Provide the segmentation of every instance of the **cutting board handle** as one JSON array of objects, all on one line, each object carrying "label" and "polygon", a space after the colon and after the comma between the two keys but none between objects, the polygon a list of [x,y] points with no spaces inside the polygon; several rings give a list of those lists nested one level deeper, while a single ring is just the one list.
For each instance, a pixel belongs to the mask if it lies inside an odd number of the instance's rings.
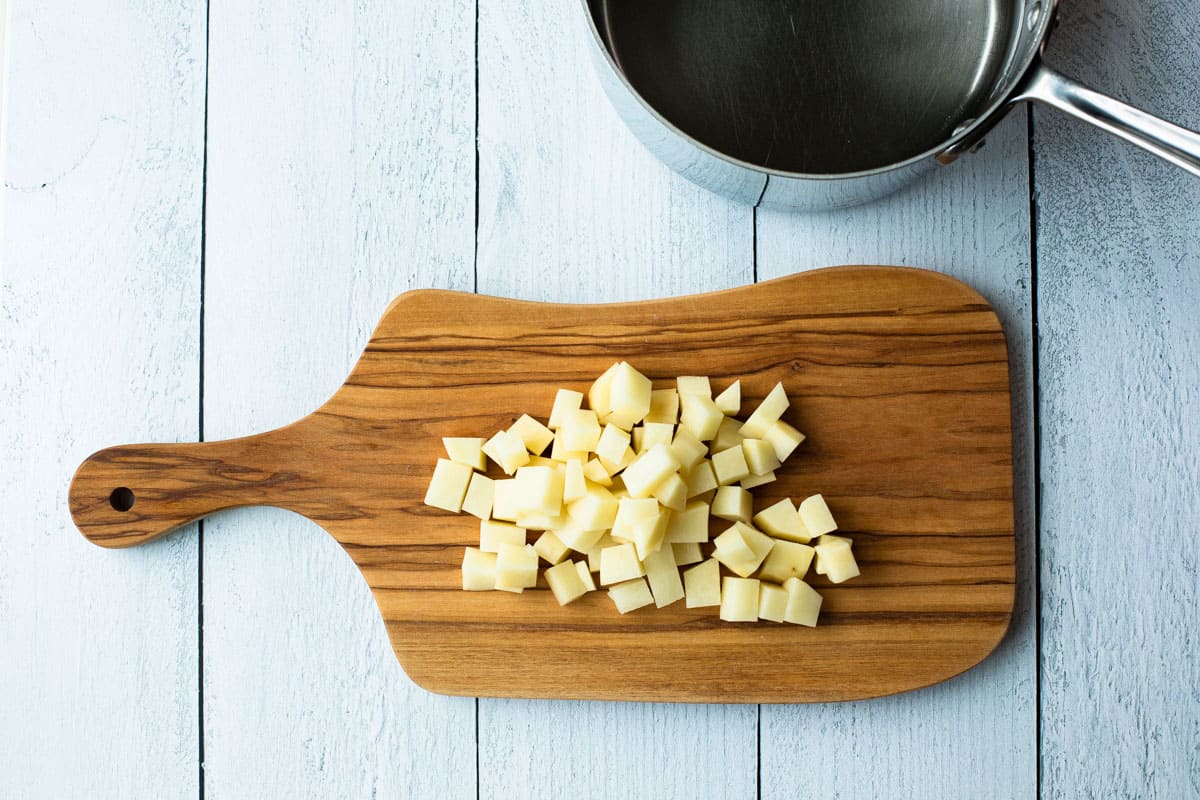
[{"label": "cutting board handle", "polygon": [[251,505],[287,505],[287,494],[308,482],[293,467],[304,462],[303,444],[285,428],[260,435],[214,442],[122,445],[95,452],[79,466],[69,488],[69,508],[75,523],[86,538],[100,546],[116,548],[132,546],[157,538],[201,517],[228,508]]}]

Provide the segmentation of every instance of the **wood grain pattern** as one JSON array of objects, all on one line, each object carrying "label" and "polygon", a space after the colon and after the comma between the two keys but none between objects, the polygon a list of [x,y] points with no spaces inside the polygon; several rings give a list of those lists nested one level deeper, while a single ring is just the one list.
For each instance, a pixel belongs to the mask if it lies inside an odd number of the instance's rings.
[{"label": "wood grain pattern", "polygon": [[[204,361],[205,439],[235,436],[292,422],[320,405],[344,380],[391,298],[414,286],[471,289],[474,215],[473,8],[469,3],[326,2],[300,1],[213,3],[211,9]],[[204,526],[204,745],[206,797],[402,797],[465,800],[476,797],[474,701],[433,695],[412,684],[398,666],[373,597],[343,549],[312,522],[275,508],[213,517]]]},{"label": "wood grain pattern", "polygon": [[[1044,798],[1111,797],[1200,797],[1200,594],[1197,574],[1200,567],[1200,357],[1200,181],[1088,127],[1038,109],[1034,119],[1041,359],[1042,477],[1042,773]],[[1200,4],[1194,0],[1085,0],[1063,4],[1062,21],[1046,59],[1066,73],[1190,127],[1199,128]]]},{"label": "wood grain pattern", "polygon": [[197,437],[202,128],[205,27],[203,2],[117,3],[85,9],[74,2],[7,3],[0,16],[9,16],[5,83],[6,107],[0,115],[3,181],[0,197],[0,453],[0,483],[5,515],[0,525],[0,796],[10,800],[53,798],[196,798],[198,790],[197,545],[192,531],[138,551],[103,553],[81,541],[65,513],[67,481],[81,458],[107,442],[133,437],[168,440]]},{"label": "wood grain pattern", "polygon": [[[611,306],[549,306],[433,291],[409,293],[392,304],[343,388],[314,414],[291,426],[245,440],[180,447],[177,472],[160,460],[173,445],[112,447],[83,463],[71,487],[71,511],[82,532],[100,545],[123,547],[154,538],[182,524],[182,515],[264,501],[303,514],[328,529],[355,560],[375,595],[399,659],[414,682],[450,694],[731,702],[838,700],[887,694],[936,682],[980,662],[1002,638],[1012,610],[1014,573],[1011,440],[1007,361],[1003,331],[987,303],[969,287],[938,274],[904,269],[840,268],[711,295]],[[421,505],[438,437],[505,428],[523,409],[549,409],[556,386],[578,386],[620,358],[632,360],[651,377],[672,377],[682,365],[719,379],[741,377],[749,402],[783,379],[796,400],[790,420],[812,437],[800,466],[771,486],[762,501],[823,491],[853,538],[868,578],[825,589],[824,624],[814,632],[784,627],[723,625],[712,614],[671,607],[651,613],[618,616],[597,593],[564,610],[546,592],[518,595],[458,592],[461,548],[475,539],[476,525]],[[113,486],[129,486],[138,499],[130,511],[117,511],[108,502]],[[909,562],[888,543],[928,547]],[[692,670],[697,678],[681,685],[676,676]]]}]

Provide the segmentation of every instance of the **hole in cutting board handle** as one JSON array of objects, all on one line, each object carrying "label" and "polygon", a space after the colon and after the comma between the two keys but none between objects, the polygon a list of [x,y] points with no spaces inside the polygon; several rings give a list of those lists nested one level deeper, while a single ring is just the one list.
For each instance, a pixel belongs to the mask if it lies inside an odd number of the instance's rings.
[{"label": "hole in cutting board handle", "polygon": [[132,490],[127,487],[118,487],[112,491],[109,498],[110,504],[114,510],[121,512],[129,511],[133,507],[135,500],[135,496]]}]

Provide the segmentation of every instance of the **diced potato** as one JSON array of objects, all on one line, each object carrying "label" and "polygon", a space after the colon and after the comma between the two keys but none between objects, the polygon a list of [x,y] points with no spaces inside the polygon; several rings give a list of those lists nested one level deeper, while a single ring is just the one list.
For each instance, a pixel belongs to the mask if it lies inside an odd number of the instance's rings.
[{"label": "diced potato", "polygon": [[[851,549],[850,540],[839,537],[823,536],[815,548],[818,561],[821,567],[821,572],[827,576],[831,582],[838,584],[861,574]],[[827,543],[827,539],[835,540]]]},{"label": "diced potato", "polygon": [[778,420],[767,428],[761,439],[771,444],[780,462],[784,462],[805,438],[803,434],[787,423],[782,420]]},{"label": "diced potato", "polygon": [[481,473],[473,473],[465,496],[462,503],[461,510],[483,520],[490,519],[493,502],[494,481]]},{"label": "diced potato", "polygon": [[593,483],[607,487],[612,485],[612,477],[607,471],[597,458],[592,458],[584,464],[584,472],[585,478]]},{"label": "diced potato", "polygon": [[772,471],[761,475],[750,475],[740,480],[739,484],[743,489],[750,490],[775,481],[776,477],[776,473]]},{"label": "diced potato", "polygon": [[564,479],[563,502],[568,504],[584,496],[587,491],[587,487],[582,460],[573,459],[566,462],[564,468]]},{"label": "diced potato", "polygon": [[618,512],[618,501],[609,490],[601,486],[588,485],[585,496],[568,504],[568,514],[583,530],[590,531],[612,528]]},{"label": "diced potato", "polygon": [[723,486],[718,489],[712,502],[710,510],[711,515],[724,519],[732,521],[750,522],[752,511],[752,499],[750,493],[739,486]]},{"label": "diced potato", "polygon": [[538,565],[538,557],[533,546],[504,543],[499,546],[497,555],[495,588],[520,594],[526,588],[533,588],[536,584]]},{"label": "diced potato", "polygon": [[608,422],[629,430],[649,413],[651,405],[652,385],[650,379],[626,362],[621,362],[613,376],[609,389],[609,400],[610,414]]},{"label": "diced potato", "polygon": [[461,511],[461,506],[469,486],[473,472],[471,467],[446,459],[439,458],[424,499],[426,505],[457,513]]},{"label": "diced potato", "polygon": [[557,436],[563,453],[574,452],[589,452],[594,451],[599,442],[602,431],[600,422],[596,411],[588,409],[569,412],[558,430]]},{"label": "diced potato", "polygon": [[784,617],[785,622],[813,627],[816,625],[822,601],[822,596],[799,578],[791,578],[784,582],[783,587],[788,592],[788,601]]},{"label": "diced potato", "polygon": [[563,474],[554,468],[541,466],[526,466],[518,469],[515,476],[516,510],[521,514],[534,514],[550,516],[557,516],[562,512],[564,480]]},{"label": "diced potato", "polygon": [[739,432],[741,424],[738,420],[726,417],[721,421],[716,434],[710,443],[709,450],[711,454],[740,445],[744,438]]},{"label": "diced potato", "polygon": [[671,450],[683,469],[690,469],[703,460],[707,452],[707,447],[688,429],[681,426],[675,432],[671,444]]},{"label": "diced potato", "polygon": [[672,543],[671,548],[676,565],[681,566],[702,562],[703,558],[699,543],[693,542],[684,542],[682,543]]},{"label": "diced potato", "polygon": [[444,437],[442,441],[447,454],[450,460],[463,464],[475,470],[482,471],[486,470],[486,455],[481,451],[485,440],[481,438],[467,437]]},{"label": "diced potato", "polygon": [[600,585],[609,585],[639,577],[644,574],[643,567],[637,556],[634,545],[626,543],[604,548],[600,553]]},{"label": "diced potato", "polygon": [[560,564],[567,555],[570,548],[551,530],[547,530],[538,537],[533,546],[540,558],[552,565]]},{"label": "diced potato", "polygon": [[673,514],[667,529],[666,540],[671,543],[706,543],[708,539],[709,505],[701,501],[694,501],[688,503],[684,510]]},{"label": "diced potato", "polygon": [[659,506],[657,501],[653,498],[636,499],[632,498],[625,498],[618,501],[618,508],[615,519],[611,527],[611,535],[616,539],[629,542],[634,540],[639,523],[650,521],[652,525],[657,521]]},{"label": "diced potato", "polygon": [[555,532],[558,537],[568,548],[584,554],[590,551],[607,531],[603,528],[590,530],[585,529],[572,518],[568,518],[568,524]]},{"label": "diced potato", "polygon": [[516,508],[517,495],[516,490],[516,480],[510,479],[493,480],[493,499],[491,516],[495,519],[514,522],[519,514]]},{"label": "diced potato", "polygon": [[682,400],[683,396],[691,395],[698,395],[712,399],[710,379],[706,376],[682,376],[677,378],[677,386],[678,394]]},{"label": "diced potato", "polygon": [[603,457],[597,456],[600,463],[610,476],[614,476],[625,469],[636,459],[636,455],[631,447],[627,446],[621,456],[619,461],[610,461]]},{"label": "diced potato", "polygon": [[534,455],[541,454],[554,438],[555,433],[532,417],[524,413],[510,428],[510,432],[516,433],[522,440],[527,450]]},{"label": "diced potato", "polygon": [[650,554],[659,551],[664,541],[671,514],[669,509],[661,508],[653,519],[642,520],[635,524],[633,535],[633,540],[638,558],[643,559]]},{"label": "diced potato", "polygon": [[610,393],[612,382],[621,363],[614,363],[596,380],[588,390],[587,397],[589,406],[602,422],[606,421],[611,410],[610,401]]},{"label": "diced potato", "polygon": [[731,570],[742,577],[747,577],[756,570],[772,550],[776,540],[743,523],[735,523],[732,527],[714,539],[715,548],[714,557]]},{"label": "diced potato", "polygon": [[760,570],[759,577],[766,580],[782,583],[790,577],[803,578],[807,573],[814,555],[814,549],[808,545],[786,540],[776,540]]},{"label": "diced potato", "polygon": [[632,497],[639,498],[650,497],[655,489],[672,474],[679,470],[679,463],[675,458],[669,445],[659,444],[636,459],[624,472],[623,477],[624,485]]},{"label": "diced potato", "polygon": [[717,606],[721,604],[721,579],[718,562],[711,558],[684,571],[683,577],[685,588],[685,604],[687,608]]},{"label": "diced potato", "polygon": [[761,511],[753,517],[753,522],[756,527],[778,538],[785,539],[796,542],[807,544],[812,538],[803,523],[795,507],[790,499],[785,498]]},{"label": "diced potato", "polygon": [[673,425],[678,422],[679,403],[677,390],[673,387],[668,389],[652,390],[650,411],[645,418],[645,423],[665,423]]},{"label": "diced potato", "polygon": [[751,473],[755,475],[763,475],[773,471],[782,465],[777,458],[771,444],[761,439],[743,439],[742,448],[745,459]]},{"label": "diced potato", "polygon": [[681,426],[686,427],[699,441],[707,441],[712,439],[716,434],[725,416],[710,398],[702,394],[681,394]]},{"label": "diced potato", "polygon": [[655,602],[644,578],[639,577],[609,587],[608,592],[618,611],[624,614]]},{"label": "diced potato", "polygon": [[486,520],[480,522],[480,551],[498,553],[500,544],[512,544],[522,546],[526,543],[526,529],[511,523]]},{"label": "diced potato", "polygon": [[530,456],[524,442],[517,433],[510,431],[500,431],[490,438],[482,447],[483,452],[490,458],[508,475],[512,475],[519,468],[529,463]]},{"label": "diced potato", "polygon": [[735,382],[728,387],[714,398],[714,401],[717,406],[724,414],[732,416],[739,414],[741,403],[741,391],[740,380],[735,380]]},{"label": "diced potato", "polygon": [[643,561],[646,575],[656,606],[662,608],[684,598],[684,590],[673,552],[669,549],[663,548],[647,555]]},{"label": "diced potato", "polygon": [[781,382],[775,386],[741,427],[740,432],[745,438],[762,438],[770,426],[776,422],[788,408],[789,402]]},{"label": "diced potato", "polygon": [[[582,597],[588,590],[574,561],[564,561],[545,570],[546,582],[560,605],[566,605]],[[590,575],[585,568],[584,572],[590,580]]]},{"label": "diced potato", "polygon": [[[630,445],[630,433],[613,424],[605,424],[600,438],[594,449],[596,455],[600,458],[602,463],[606,461],[619,465]],[[611,469],[610,474],[616,473],[617,469]]]},{"label": "diced potato", "polygon": [[600,573],[600,565],[601,553],[604,549],[615,546],[620,543],[613,539],[607,531],[602,534],[600,538],[592,548],[588,550],[587,555],[588,567],[591,572],[596,573]]},{"label": "diced potato", "polygon": [[801,519],[810,536],[814,538],[831,532],[837,529],[836,523],[822,495],[816,494],[801,502],[798,509]]},{"label": "diced potato", "polygon": [[759,587],[759,599],[758,618],[779,623],[784,623],[789,595],[787,591],[777,584],[762,580]]},{"label": "diced potato", "polygon": [[756,579],[729,577],[723,578],[720,609],[720,618],[725,621],[734,622],[752,622],[758,620],[760,581]]},{"label": "diced potato", "polygon": [[563,514],[553,516],[527,512],[517,516],[515,524],[527,530],[542,531],[558,531],[567,527],[571,522],[570,518]]},{"label": "diced potato", "polygon": [[589,457],[589,452],[585,450],[579,451],[569,451],[564,445],[564,440],[560,429],[556,433],[551,448],[550,459],[554,461],[564,463],[571,460],[587,461]]},{"label": "diced potato", "polygon": [[634,429],[633,433],[635,450],[639,455],[661,443],[671,445],[676,427],[667,423],[647,423]]},{"label": "diced potato", "polygon": [[711,461],[705,458],[688,470],[685,481],[688,488],[688,498],[690,499],[704,493],[718,488],[717,480],[713,471]]},{"label": "diced potato", "polygon": [[485,552],[468,546],[465,550],[462,566],[462,585],[464,590],[471,591],[491,590],[495,588],[497,557],[495,553]]},{"label": "diced potato", "polygon": [[681,511],[686,507],[687,485],[677,473],[673,473],[655,489],[654,495],[663,506],[675,511]]},{"label": "diced potato", "polygon": [[593,576],[586,563],[582,561],[576,561],[574,565],[579,575],[580,580],[588,592],[596,590],[596,585]]},{"label": "diced potato", "polygon": [[557,392],[554,400],[548,426],[552,429],[558,429],[563,423],[568,413],[582,408],[583,393],[576,391],[560,388]]},{"label": "diced potato", "polygon": [[713,468],[719,485],[723,486],[735,483],[751,474],[742,446],[735,446],[728,449],[714,454],[712,458]]}]

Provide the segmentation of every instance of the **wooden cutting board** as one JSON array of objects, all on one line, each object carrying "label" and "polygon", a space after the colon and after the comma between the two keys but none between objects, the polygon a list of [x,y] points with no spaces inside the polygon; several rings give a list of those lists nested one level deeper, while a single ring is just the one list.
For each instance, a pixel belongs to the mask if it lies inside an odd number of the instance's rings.
[{"label": "wooden cutting board", "polygon": [[[982,661],[1003,638],[1013,610],[1015,579],[1009,379],[1004,333],[988,303],[967,285],[939,273],[892,267],[838,267],[706,295],[615,305],[550,305],[431,290],[406,293],[391,304],[347,382],[323,407],[292,425],[260,435],[220,442],[118,446],[95,453],[79,468],[70,489],[70,511],[84,536],[105,547],[134,546],[222,508],[271,504],[301,513],[326,528],[353,558],[374,594],[398,659],[414,682],[434,692],[467,695],[715,702],[804,702],[856,699],[909,690],[949,678]],[[478,543],[478,520],[425,507],[423,496],[444,436],[490,436],[526,411],[545,420],[558,387],[581,390],[616,360],[627,360],[662,386],[679,374],[709,374],[719,388],[740,377],[746,414],[780,380],[794,401],[785,418],[809,436],[772,483],[756,490],[756,510],[779,499],[823,492],[859,558],[862,576],[836,587],[810,572],[811,582],[825,597],[819,627],[723,623],[714,608],[650,607],[620,616],[603,591],[561,608],[543,585],[522,594],[460,591],[462,548]]]}]

